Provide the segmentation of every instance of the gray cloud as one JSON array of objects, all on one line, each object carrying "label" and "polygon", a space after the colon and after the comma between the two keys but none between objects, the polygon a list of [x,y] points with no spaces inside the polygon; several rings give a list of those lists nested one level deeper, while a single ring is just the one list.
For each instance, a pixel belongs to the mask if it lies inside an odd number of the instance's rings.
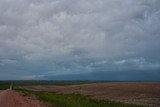
[{"label": "gray cloud", "polygon": [[[44,0],[46,1],[38,0],[0,0],[0,70],[1,74],[0,78],[5,79],[11,78],[21,79],[26,78],[34,79],[45,76],[54,75],[85,74],[95,72],[100,73],[101,71],[106,72],[116,72],[120,71],[131,72],[137,71],[149,72],[151,73],[160,69],[160,49],[159,45],[160,39],[160,26],[159,22],[160,16],[160,0],[125,0],[121,1],[117,0],[81,0],[77,1],[73,0]],[[17,75],[10,75],[10,73]]]}]

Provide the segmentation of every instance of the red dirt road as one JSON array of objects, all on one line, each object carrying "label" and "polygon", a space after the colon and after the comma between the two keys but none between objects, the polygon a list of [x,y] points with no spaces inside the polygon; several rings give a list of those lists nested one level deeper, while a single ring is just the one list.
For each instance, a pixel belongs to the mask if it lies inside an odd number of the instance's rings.
[{"label": "red dirt road", "polygon": [[45,107],[43,106],[42,106],[38,100],[29,99],[29,98],[22,96],[17,92],[13,90],[3,90],[5,91],[0,91],[0,107]]}]

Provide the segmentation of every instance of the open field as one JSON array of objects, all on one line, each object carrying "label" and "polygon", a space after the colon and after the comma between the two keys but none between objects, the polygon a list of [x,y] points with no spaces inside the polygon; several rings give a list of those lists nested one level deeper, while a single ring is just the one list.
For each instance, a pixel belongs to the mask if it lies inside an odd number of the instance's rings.
[{"label": "open field", "polygon": [[86,96],[84,96],[80,94],[73,93],[68,94],[52,92],[36,91],[30,91],[23,89],[19,90],[17,90],[21,93],[26,96],[26,95],[29,96],[31,95],[32,97],[33,95],[37,96],[38,99],[44,102],[45,102],[49,103],[49,107],[145,107],[143,106],[132,104],[126,104],[118,102],[113,101],[105,100],[92,99]]},{"label": "open field", "polygon": [[[10,93],[10,91],[5,91],[6,88],[7,90],[12,82],[14,86],[13,90],[14,89],[21,93],[19,95],[16,91],[11,92],[15,98],[16,99],[18,98],[23,99],[28,99],[28,97],[32,99],[32,97],[34,98],[37,103],[34,104],[39,104],[38,99],[43,102],[46,104],[42,106],[49,107],[142,107],[146,106],[153,107],[160,107],[160,82],[128,82],[98,81],[0,81],[0,96],[2,101],[1,102],[3,105],[3,99],[10,98],[5,96],[4,95],[3,93]],[[23,101],[19,100],[10,100],[9,102],[17,103],[20,101],[21,104],[25,104],[25,100]],[[10,95],[11,94],[4,94],[6,95]],[[31,100],[30,100],[28,101],[35,102]]]},{"label": "open field", "polygon": [[10,82],[8,81],[0,81],[0,90],[8,89],[10,84]]},{"label": "open field", "polygon": [[109,100],[126,103],[133,104],[144,105],[158,107],[160,106],[160,83],[158,82],[108,82],[104,83],[92,83],[88,84],[72,85],[59,86],[55,85],[48,85],[44,86],[40,85],[34,86],[24,86],[22,87],[28,90],[51,92],[67,93],[71,94],[72,93],[78,93],[89,97],[90,98],[94,99]]}]

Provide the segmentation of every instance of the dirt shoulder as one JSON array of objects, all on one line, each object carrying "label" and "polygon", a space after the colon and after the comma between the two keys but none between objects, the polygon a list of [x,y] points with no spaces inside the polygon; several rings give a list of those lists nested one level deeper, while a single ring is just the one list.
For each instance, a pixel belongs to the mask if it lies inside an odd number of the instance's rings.
[{"label": "dirt shoulder", "polygon": [[0,91],[0,107],[47,107],[44,105],[39,101],[35,99],[30,99],[32,98],[22,96],[17,92],[13,90],[3,90],[5,91]]}]

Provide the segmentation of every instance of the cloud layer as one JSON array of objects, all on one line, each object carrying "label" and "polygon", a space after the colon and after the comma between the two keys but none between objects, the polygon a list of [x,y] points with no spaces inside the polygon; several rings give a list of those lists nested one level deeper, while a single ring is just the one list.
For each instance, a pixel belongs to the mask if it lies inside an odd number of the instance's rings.
[{"label": "cloud layer", "polygon": [[[160,0],[94,0],[77,0],[79,1],[71,0],[0,0],[0,74],[1,72],[0,79],[46,79],[50,76],[54,76],[59,75],[90,74],[104,74],[106,75],[113,72],[118,75],[123,71],[123,76],[136,72],[143,76],[144,73],[154,74],[154,72],[160,74],[160,6]],[[102,78],[107,79],[107,77]]]}]

